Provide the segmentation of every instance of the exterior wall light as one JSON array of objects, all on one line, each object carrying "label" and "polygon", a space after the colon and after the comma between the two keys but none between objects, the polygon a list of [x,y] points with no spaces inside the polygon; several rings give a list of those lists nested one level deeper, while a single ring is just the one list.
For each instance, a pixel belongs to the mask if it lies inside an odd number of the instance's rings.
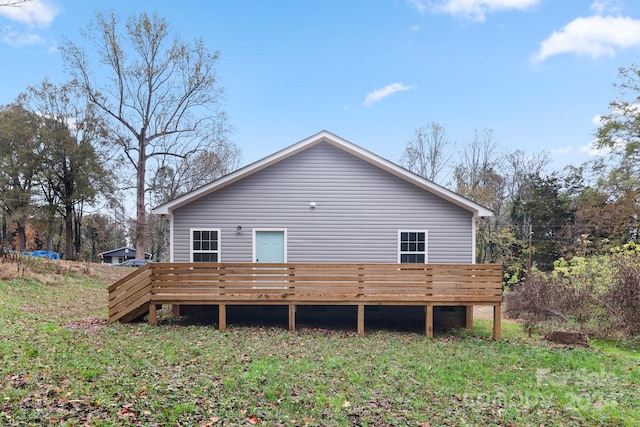
[{"label": "exterior wall light", "polygon": [[242,230],[242,226],[240,225],[238,225],[236,229],[237,233],[240,233]]},{"label": "exterior wall light", "polygon": [[316,206],[316,202],[312,201],[309,205],[311,209],[315,208]]}]

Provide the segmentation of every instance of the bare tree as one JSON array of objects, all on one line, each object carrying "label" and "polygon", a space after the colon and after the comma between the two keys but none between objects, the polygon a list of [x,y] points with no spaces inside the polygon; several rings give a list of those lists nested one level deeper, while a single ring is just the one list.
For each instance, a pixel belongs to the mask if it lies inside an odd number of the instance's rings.
[{"label": "bare tree", "polygon": [[505,179],[500,170],[501,156],[491,130],[486,130],[481,133],[475,131],[472,140],[461,148],[459,161],[454,170],[454,178],[456,185],[456,192],[494,211],[494,217],[478,220],[478,262],[484,262],[488,259],[494,262],[497,258],[496,235],[501,226],[500,221],[504,203]]},{"label": "bare tree", "polygon": [[123,25],[114,12],[98,14],[82,34],[89,45],[85,47],[66,40],[61,50],[66,64],[80,87],[88,97],[111,121],[111,129],[116,136],[114,143],[135,171],[136,206],[136,257],[143,258],[145,251],[145,194],[148,187],[146,180],[151,160],[158,161],[169,156],[186,158],[192,154],[226,139],[227,130],[225,116],[219,107],[222,91],[217,79],[215,66],[220,52],[208,50],[200,38],[189,43],[170,37],[169,26],[165,19],[155,14],[151,16],[145,13],[131,17]]},{"label": "bare tree", "polygon": [[449,167],[452,154],[452,150],[453,146],[445,139],[445,129],[439,124],[435,122],[431,122],[416,129],[413,136],[408,142],[404,152],[400,160],[401,165],[413,172],[432,181],[437,182],[444,171]]},{"label": "bare tree", "polygon": [[518,150],[508,153],[504,157],[503,168],[505,172],[504,174],[507,180],[506,185],[507,200],[514,200],[519,193],[521,188],[528,183],[530,176],[542,176],[545,169],[549,163],[549,155],[545,152],[539,152],[535,154],[528,155],[522,150]]},{"label": "bare tree", "polygon": [[459,161],[454,170],[454,177],[458,193],[478,203],[485,205],[495,211],[496,209],[495,202],[501,202],[504,180],[498,171],[501,157],[498,151],[498,147],[495,141],[491,129],[480,133],[476,130],[472,139],[467,145],[463,146],[460,152]]},{"label": "bare tree", "polygon": [[193,154],[185,158],[168,157],[163,160],[156,171],[150,186],[153,201],[157,205],[168,201],[217,179],[237,169],[240,159],[240,151],[235,144],[224,141],[219,143],[210,150],[204,150]]},{"label": "bare tree", "polygon": [[[153,202],[157,205],[164,203],[230,173],[238,168],[240,157],[239,149],[233,144],[226,142],[221,142],[211,150],[201,151],[185,158],[168,157],[162,162],[154,175],[150,188]],[[147,238],[151,243],[149,252],[158,260],[167,261],[169,253],[169,229],[167,220],[153,215],[149,215]]]}]

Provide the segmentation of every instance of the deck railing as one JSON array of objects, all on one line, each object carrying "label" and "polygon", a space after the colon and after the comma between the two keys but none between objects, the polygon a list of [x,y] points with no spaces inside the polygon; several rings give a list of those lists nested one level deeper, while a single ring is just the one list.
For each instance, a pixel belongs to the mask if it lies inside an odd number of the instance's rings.
[{"label": "deck railing", "polygon": [[148,312],[150,323],[156,323],[156,305],[166,304],[181,305],[202,305],[213,304],[219,306],[219,328],[226,328],[226,305],[289,305],[289,329],[295,329],[295,305],[356,305],[358,309],[358,331],[364,333],[364,305],[420,305],[426,308],[426,334],[432,336],[433,306],[460,306],[489,305],[494,307],[494,337],[499,339],[502,292],[502,266],[492,264],[362,264],[272,263],[153,263],[143,267],[109,287],[109,321],[128,322]]}]

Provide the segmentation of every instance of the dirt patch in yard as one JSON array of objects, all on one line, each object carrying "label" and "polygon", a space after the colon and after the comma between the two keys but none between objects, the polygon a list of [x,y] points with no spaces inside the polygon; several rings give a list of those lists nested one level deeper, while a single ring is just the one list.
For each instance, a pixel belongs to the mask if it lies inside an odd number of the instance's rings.
[{"label": "dirt patch in yard", "polygon": [[573,346],[588,347],[589,343],[588,337],[584,333],[572,331],[553,331],[548,333],[544,336],[544,340],[557,344]]},{"label": "dirt patch in yard", "polygon": [[[493,306],[474,306],[473,314],[475,319],[487,320],[492,321],[493,319]],[[502,313],[502,319],[504,319],[504,310]]]}]

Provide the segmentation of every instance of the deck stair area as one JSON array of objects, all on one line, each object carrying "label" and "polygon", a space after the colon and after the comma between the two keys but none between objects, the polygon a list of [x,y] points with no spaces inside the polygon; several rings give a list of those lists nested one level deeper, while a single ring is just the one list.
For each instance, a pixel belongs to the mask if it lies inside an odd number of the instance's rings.
[{"label": "deck stair area", "polygon": [[119,321],[122,323],[128,323],[140,319],[149,313],[149,309],[151,297],[152,280],[151,279],[152,271],[148,264],[136,270],[108,287],[109,299],[109,322]]},{"label": "deck stair area", "polygon": [[364,334],[364,307],[368,305],[389,306],[425,306],[425,333],[433,337],[433,306],[467,306],[467,327],[471,326],[473,305],[493,306],[493,337],[499,340],[502,297],[502,266],[495,264],[404,264],[252,263],[150,263],[134,271],[109,287],[109,322],[117,321],[125,323],[141,319],[148,315],[149,324],[157,324],[156,311],[158,305],[219,305],[218,327],[226,329],[226,306],[231,305],[283,305],[289,307],[289,330],[295,330],[296,305],[352,305],[358,308],[358,332]]}]

